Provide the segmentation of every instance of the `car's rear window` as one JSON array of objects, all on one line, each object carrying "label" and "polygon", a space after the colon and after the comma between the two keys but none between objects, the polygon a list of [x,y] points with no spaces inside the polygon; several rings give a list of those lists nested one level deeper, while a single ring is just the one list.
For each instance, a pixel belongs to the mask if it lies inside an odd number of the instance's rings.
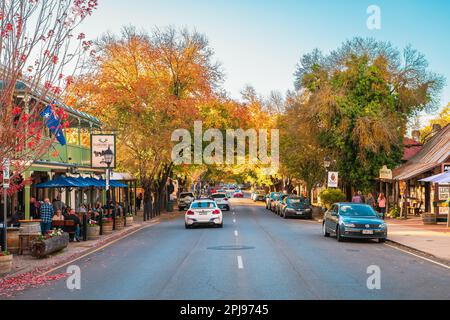
[{"label": "car's rear window", "polygon": [[225,198],[227,196],[224,194],[214,194],[210,196],[215,199],[221,198]]},{"label": "car's rear window", "polygon": [[191,206],[192,209],[211,208],[216,208],[216,203],[212,201],[207,201],[209,202],[194,202]]},{"label": "car's rear window", "polygon": [[291,204],[307,204],[309,203],[308,199],[304,198],[300,198],[300,197],[298,198],[288,198],[286,201]]}]

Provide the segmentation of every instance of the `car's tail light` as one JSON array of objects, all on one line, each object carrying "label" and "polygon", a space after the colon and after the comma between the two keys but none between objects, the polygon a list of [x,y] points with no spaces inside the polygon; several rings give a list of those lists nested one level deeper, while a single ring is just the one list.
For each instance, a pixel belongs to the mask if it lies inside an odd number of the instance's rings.
[{"label": "car's tail light", "polygon": [[216,209],[211,213],[216,214],[220,214],[220,210]]},{"label": "car's tail light", "polygon": [[224,198],[225,201],[228,201],[228,198]]},{"label": "car's tail light", "polygon": [[189,210],[185,213],[188,215],[194,215],[195,214],[194,211],[190,210]]}]

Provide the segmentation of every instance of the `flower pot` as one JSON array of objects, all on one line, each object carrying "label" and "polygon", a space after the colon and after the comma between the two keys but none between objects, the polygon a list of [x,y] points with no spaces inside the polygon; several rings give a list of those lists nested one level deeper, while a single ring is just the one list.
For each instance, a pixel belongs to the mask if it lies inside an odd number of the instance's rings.
[{"label": "flower pot", "polygon": [[134,218],[132,217],[134,216],[127,216],[126,219],[126,225],[129,226],[133,225]]},{"label": "flower pot", "polygon": [[115,220],[115,230],[122,230],[124,227],[124,222],[123,217],[117,217]]},{"label": "flower pot", "polygon": [[113,222],[108,220],[109,221],[103,221],[102,229],[103,233],[103,235],[107,235],[112,233],[113,231]]},{"label": "flower pot", "polygon": [[88,226],[87,231],[87,236],[88,240],[94,240],[99,239],[100,235],[99,236],[100,231],[100,227],[98,226]]},{"label": "flower pot", "polygon": [[437,224],[437,215],[432,213],[424,213],[422,216],[423,222],[425,225],[436,224]]},{"label": "flower pot", "polygon": [[10,272],[12,268],[13,255],[11,253],[10,255],[2,256],[0,256],[0,274],[5,274]]}]

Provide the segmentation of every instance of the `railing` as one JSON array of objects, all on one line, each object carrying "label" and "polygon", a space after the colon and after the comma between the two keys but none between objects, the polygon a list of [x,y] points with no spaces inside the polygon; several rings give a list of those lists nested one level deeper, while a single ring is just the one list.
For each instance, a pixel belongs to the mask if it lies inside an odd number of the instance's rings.
[{"label": "railing", "polygon": [[41,160],[53,162],[58,162],[70,164],[74,164],[88,166],[90,165],[90,149],[83,146],[66,144],[64,147],[57,142],[55,142],[44,156],[41,157]]}]

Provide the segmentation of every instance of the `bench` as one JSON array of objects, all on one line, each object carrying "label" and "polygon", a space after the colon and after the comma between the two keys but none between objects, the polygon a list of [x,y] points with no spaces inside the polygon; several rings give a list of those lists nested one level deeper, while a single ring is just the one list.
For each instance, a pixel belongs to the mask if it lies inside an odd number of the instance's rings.
[{"label": "bench", "polygon": [[52,228],[60,228],[65,232],[69,233],[70,238],[72,241],[75,235],[75,221],[71,220],[56,220],[52,221]]}]

